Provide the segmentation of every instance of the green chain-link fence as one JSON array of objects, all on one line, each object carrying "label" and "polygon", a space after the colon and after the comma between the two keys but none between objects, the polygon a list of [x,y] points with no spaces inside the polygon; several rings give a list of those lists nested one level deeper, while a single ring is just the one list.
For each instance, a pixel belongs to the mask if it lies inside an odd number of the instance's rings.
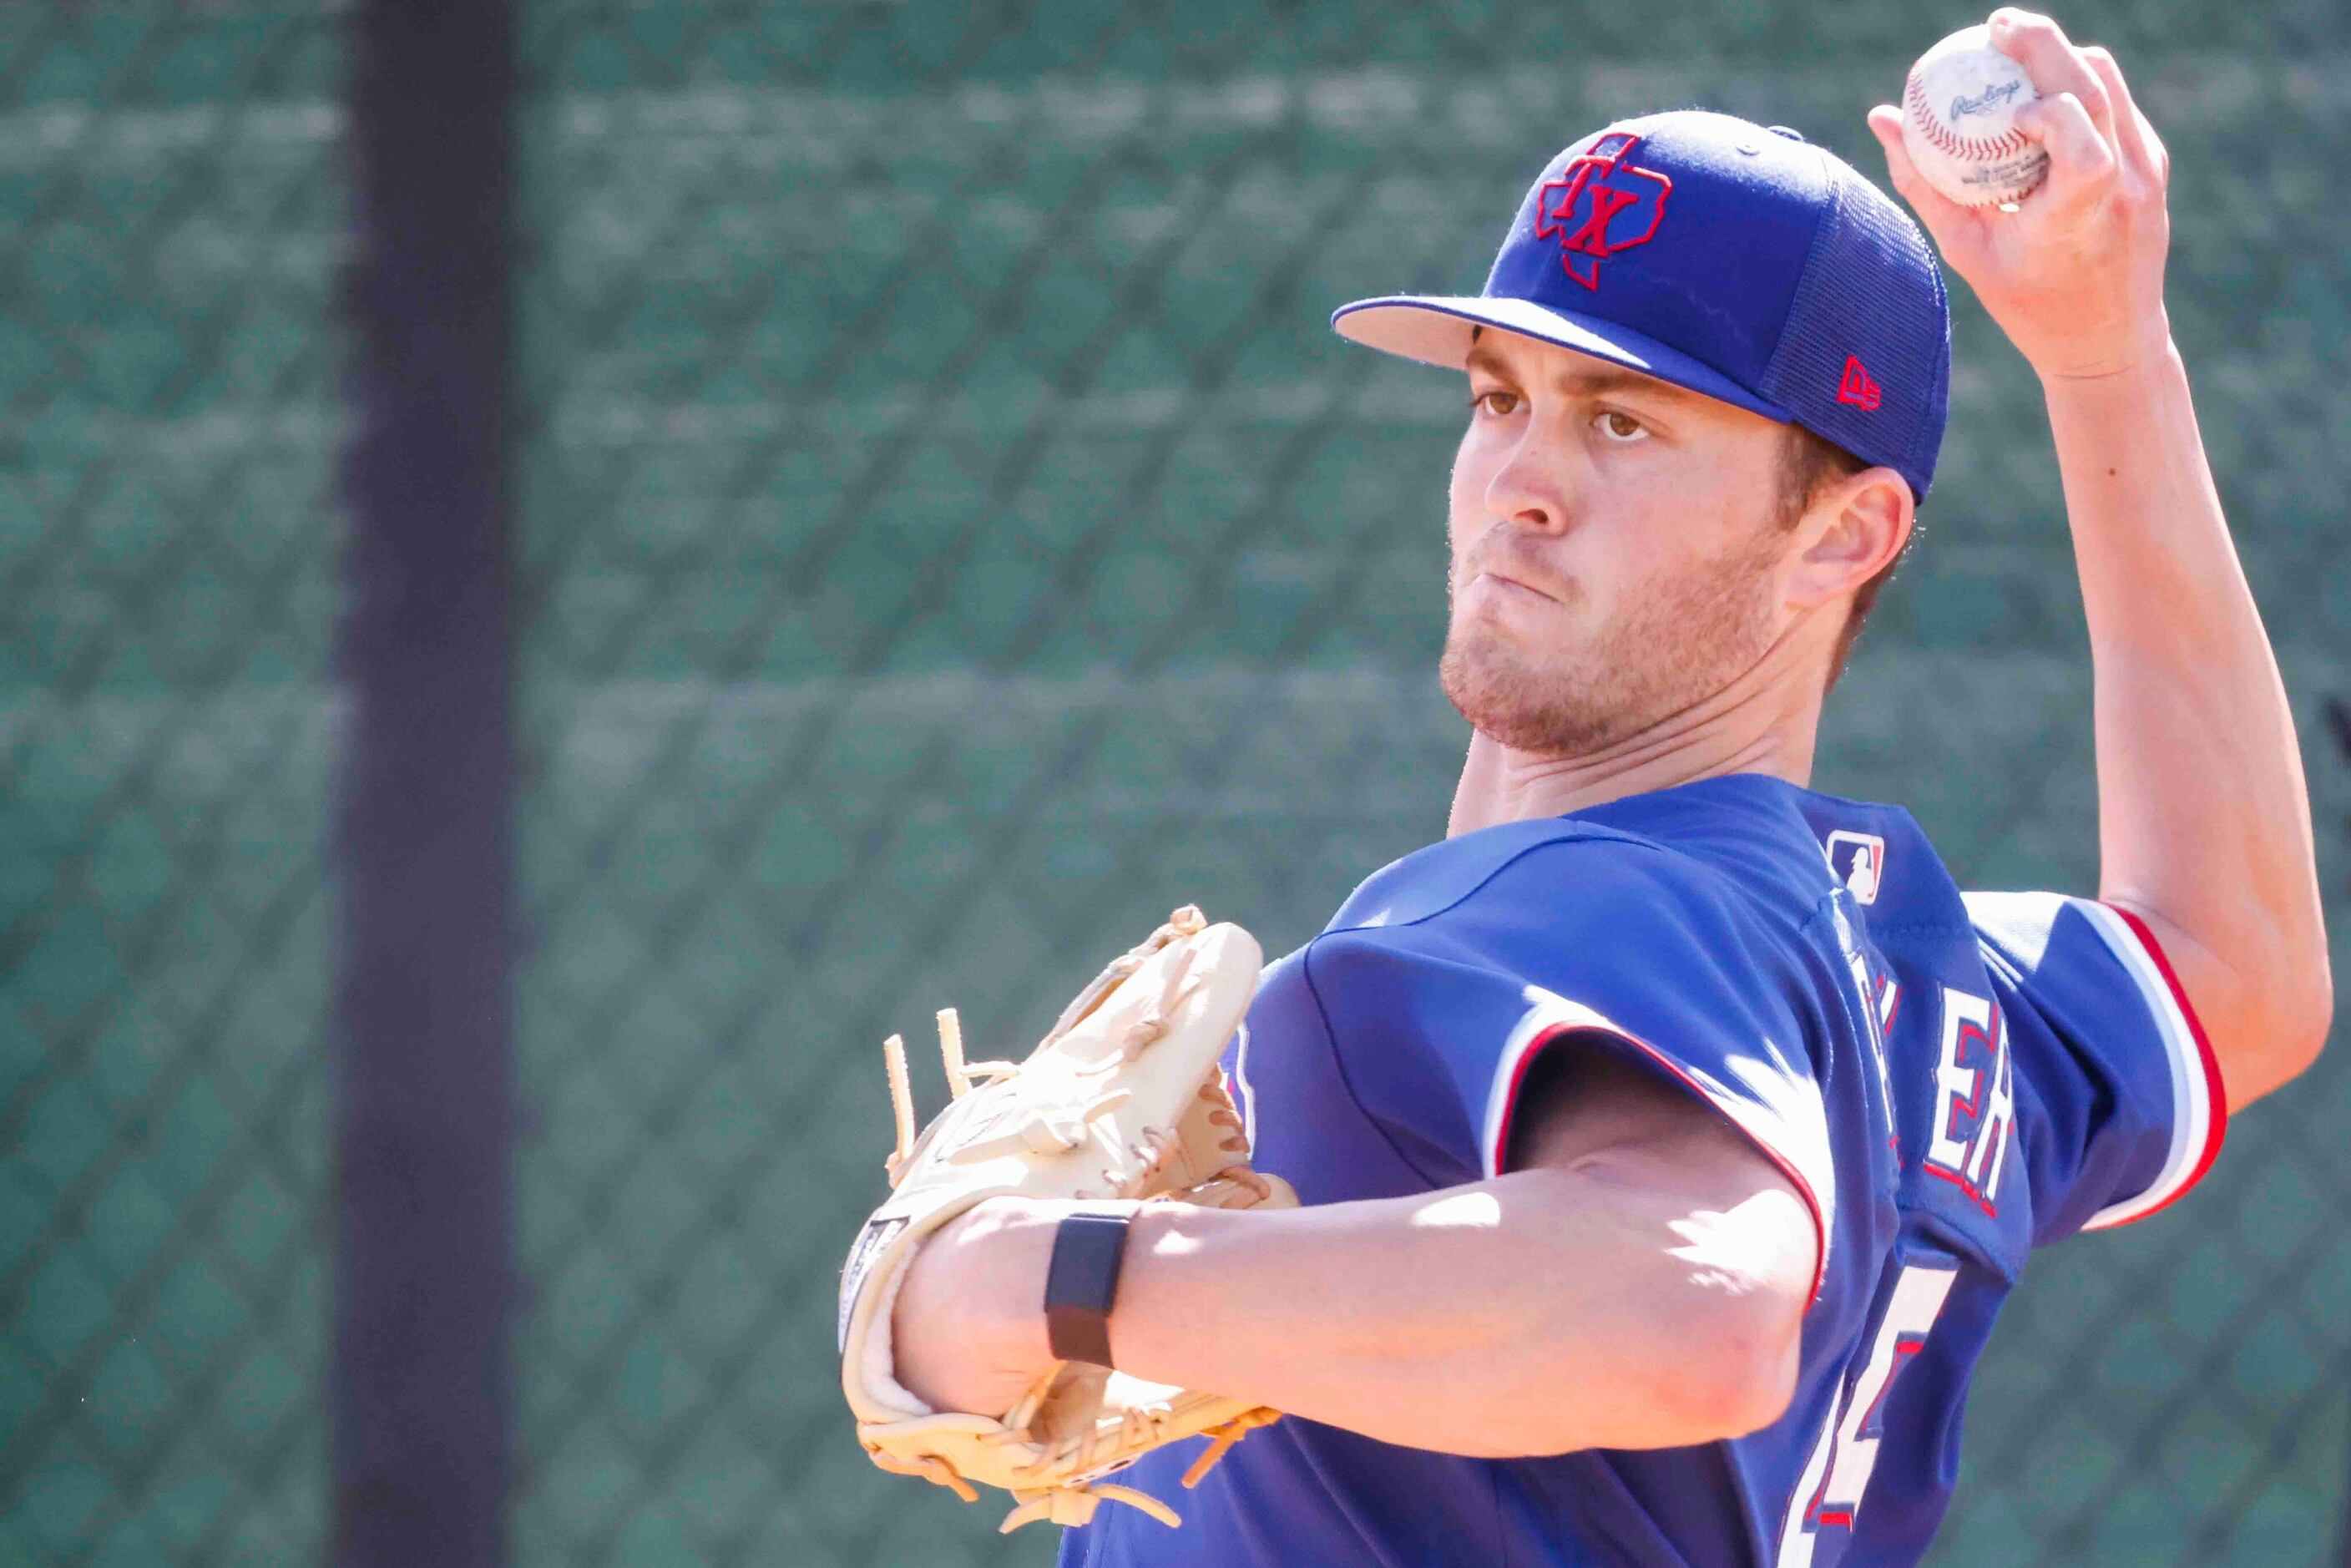
[{"label": "green chain-link fence", "polygon": [[[1731,7],[1546,5],[536,6],[525,47],[527,456],[524,881],[543,945],[524,976],[522,1071],[543,1116],[520,1166],[527,1267],[540,1294],[521,1343],[526,1561],[1039,1563],[1045,1531],[996,1543],[982,1511],[866,1471],[831,1388],[830,1299],[841,1241],[877,1193],[887,1124],[876,1041],[953,1001],[992,1050],[1030,1040],[1098,959],[1182,896],[1292,946],[1371,868],[1438,834],[1463,731],[1437,695],[1442,479],[1462,411],[1450,380],[1343,346],[1322,325],[1332,304],[1398,287],[1473,286],[1527,178],[1560,143],[1613,114],[1697,101],[1798,127],[1876,169],[1860,116],[1958,16],[1816,0]],[[1979,1384],[1964,1488],[1942,1562],[2314,1564],[2330,1546],[2343,1488],[2346,1180],[2331,1152],[2347,1074],[2331,1060],[2309,1086],[2248,1114],[2208,1191],[2139,1233],[2085,1240],[2043,1259]],[[2075,18],[2119,51],[2179,156],[2175,306],[2241,535],[2300,696],[2327,690],[2351,616],[2337,497],[2351,237],[2329,163],[2351,141],[2351,26],[2325,13],[2168,6]],[[1913,802],[1956,863],[1985,885],[2095,885],[2086,656],[2044,425],[2023,367],[1971,306],[1960,319],[1954,431],[1924,543],[1835,704],[1823,785]]]},{"label": "green chain-link fence", "polygon": [[336,724],[330,676],[340,530],[333,487],[340,427],[335,277],[343,251],[339,37],[331,16],[236,5],[0,4],[0,1563],[315,1561],[326,1530],[327,1071],[331,991],[324,864]]},{"label": "green chain-link fence", "polygon": [[[517,1563],[1035,1564],[1051,1542],[866,1465],[834,1391],[833,1280],[890,1137],[877,1041],[956,1003],[984,1054],[1032,1040],[1072,987],[1181,897],[1294,946],[1367,871],[1439,833],[1464,732],[1437,693],[1442,481],[1462,411],[1453,381],[1339,343],[1322,324],[1332,304],[1389,288],[1473,287],[1523,183],[1558,145],[1614,114],[1698,102],[1796,127],[1876,170],[1861,116],[1932,37],[1971,18],[1839,0],[1728,5],[978,5],[532,0],[524,5],[518,213],[523,961],[517,1056],[530,1124],[518,1148]],[[203,4],[181,11],[0,6],[0,502],[6,1032],[5,1506],[0,1552],[153,1561],[141,1543],[264,1542],[253,1562],[306,1557],[321,1533],[322,831],[329,778],[337,20]],[[1938,1563],[2318,1565],[2337,1549],[2351,1372],[2351,1185],[2333,1151],[2351,1114],[2351,1066],[2339,1057],[2244,1116],[2205,1187],[2159,1219],[2041,1256],[1976,1384],[1964,1483]],[[2337,498],[2351,434],[2351,219],[2333,179],[2351,126],[2351,22],[2320,3],[2217,8],[2167,3],[2069,7],[2075,34],[2114,46],[2176,155],[2172,304],[2235,525],[2302,715],[2337,929],[2351,904],[2351,789],[2318,710],[2351,683],[2351,581]],[[1909,803],[1976,885],[2092,887],[2095,858],[2086,654],[2044,422],[2022,364],[1962,298],[1952,430],[1920,551],[1887,598],[1832,706],[1822,787]]]}]

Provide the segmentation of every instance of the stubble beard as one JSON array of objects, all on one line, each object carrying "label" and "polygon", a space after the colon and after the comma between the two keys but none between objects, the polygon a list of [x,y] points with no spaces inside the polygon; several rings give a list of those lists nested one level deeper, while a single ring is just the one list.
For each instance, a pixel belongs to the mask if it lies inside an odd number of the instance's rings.
[{"label": "stubble beard", "polygon": [[1710,561],[1703,570],[1652,580],[1639,587],[1607,621],[1576,643],[1543,649],[1481,620],[1453,619],[1438,669],[1447,697],[1472,727],[1516,751],[1561,758],[1584,758],[1613,748],[1722,690],[1763,656],[1773,638],[1767,568],[1776,559],[1784,537],[1770,534],[1744,550]]}]

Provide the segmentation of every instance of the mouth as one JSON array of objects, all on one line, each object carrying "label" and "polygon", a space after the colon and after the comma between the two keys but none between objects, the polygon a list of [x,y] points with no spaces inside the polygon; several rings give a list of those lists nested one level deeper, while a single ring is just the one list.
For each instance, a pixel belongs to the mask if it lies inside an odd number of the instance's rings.
[{"label": "mouth", "polygon": [[1480,569],[1473,574],[1468,586],[1473,588],[1481,581],[1489,582],[1506,594],[1521,594],[1547,602],[1559,603],[1556,597],[1511,574],[1490,567]]}]

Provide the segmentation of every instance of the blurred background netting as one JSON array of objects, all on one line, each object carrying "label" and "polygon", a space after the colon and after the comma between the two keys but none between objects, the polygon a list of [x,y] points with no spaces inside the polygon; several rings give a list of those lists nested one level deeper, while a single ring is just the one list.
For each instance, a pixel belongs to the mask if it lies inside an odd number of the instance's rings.
[{"label": "blurred background netting", "polygon": [[[831,1379],[832,1291],[844,1240],[878,1194],[889,1126],[877,1041],[957,1003],[984,1054],[1019,1049],[1097,964],[1188,897],[1285,949],[1311,935],[1362,874],[1440,833],[1464,730],[1437,695],[1443,483],[1464,400],[1455,379],[1344,346],[1324,326],[1335,303],[1398,287],[1474,287],[1524,184],[1560,144],[1614,114],[1698,102],[1792,126],[1878,170],[1861,117],[1933,37],[1968,19],[1844,0],[1740,5],[587,5],[527,6],[522,157],[524,889],[538,946],[521,977],[521,1075],[539,1120],[519,1152],[520,1231],[535,1301],[518,1344],[523,1468],[517,1543],[524,1562],[1009,1563],[1049,1560],[1048,1531],[995,1540],[992,1511],[872,1472],[847,1434]],[[2332,1546],[2344,1489],[2351,1185],[2336,1155],[2351,1068],[2332,1058],[2307,1084],[2250,1113],[2208,1188],[2171,1217],[2044,1256],[1979,1382],[1964,1486],[1940,1563],[2316,1564]],[[2312,5],[2074,7],[2067,20],[2118,49],[2179,159],[2174,307],[2251,568],[2304,706],[2341,686],[2351,600],[2339,504],[2351,235],[2335,171],[2351,139],[2351,20]],[[1922,551],[1883,608],[1834,710],[1822,786],[1909,802],[1977,885],[2095,885],[2086,651],[2043,413],[2024,366],[1970,303],[1960,319],[1954,426]],[[2314,709],[2306,715],[2337,890],[2346,795]]]},{"label": "blurred background netting", "polygon": [[331,16],[310,7],[0,4],[0,1563],[315,1561],[326,1540],[327,1069],[332,985],[325,851],[337,727],[331,674],[341,529],[333,486],[341,431],[337,276],[345,251],[340,38]]},{"label": "blurred background netting", "polygon": [[[1523,185],[1559,145],[1614,115],[1696,102],[1793,127],[1878,171],[1860,115],[1940,33],[1976,17],[1840,0],[1731,5],[1008,4],[524,0],[517,212],[522,960],[514,1560],[528,1564],[1040,1564],[1052,1541],[866,1464],[834,1387],[832,1290],[891,1135],[877,1041],[957,1004],[981,1055],[1024,1048],[1077,984],[1184,898],[1291,947],[1368,872],[1439,834],[1465,731],[1437,694],[1443,480],[1463,405],[1456,380],[1341,344],[1323,324],[1335,303],[1395,288],[1473,288]],[[332,783],[345,14],[329,5],[0,1],[0,1562],[310,1562],[323,1546]],[[2350,1461],[2350,1062],[2340,1050],[2245,1117],[2196,1197],[2148,1224],[2043,1254],[1977,1379],[1963,1486],[1937,1563],[2314,1565],[2333,1559]],[[2351,433],[2351,20],[2333,2],[2108,4],[2067,7],[2074,35],[2115,47],[2176,157],[2171,301],[2225,495],[2301,715],[2336,931],[2351,913],[2351,784],[2321,709],[2351,687],[2351,578],[2339,493]],[[2091,889],[2096,866],[2086,651],[2044,421],[2022,363],[1962,295],[1951,430],[1921,549],[1885,601],[1831,709],[1817,784],[1910,804],[1971,884]]]}]

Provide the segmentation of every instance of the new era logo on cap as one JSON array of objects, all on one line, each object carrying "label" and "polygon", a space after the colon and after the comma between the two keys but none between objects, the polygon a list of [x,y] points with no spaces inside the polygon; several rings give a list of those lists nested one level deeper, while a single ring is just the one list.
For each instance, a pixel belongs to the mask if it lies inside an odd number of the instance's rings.
[{"label": "new era logo on cap", "polygon": [[1873,412],[1882,405],[1883,391],[1857,357],[1849,355],[1844,362],[1836,394],[1838,402],[1855,405]]}]

